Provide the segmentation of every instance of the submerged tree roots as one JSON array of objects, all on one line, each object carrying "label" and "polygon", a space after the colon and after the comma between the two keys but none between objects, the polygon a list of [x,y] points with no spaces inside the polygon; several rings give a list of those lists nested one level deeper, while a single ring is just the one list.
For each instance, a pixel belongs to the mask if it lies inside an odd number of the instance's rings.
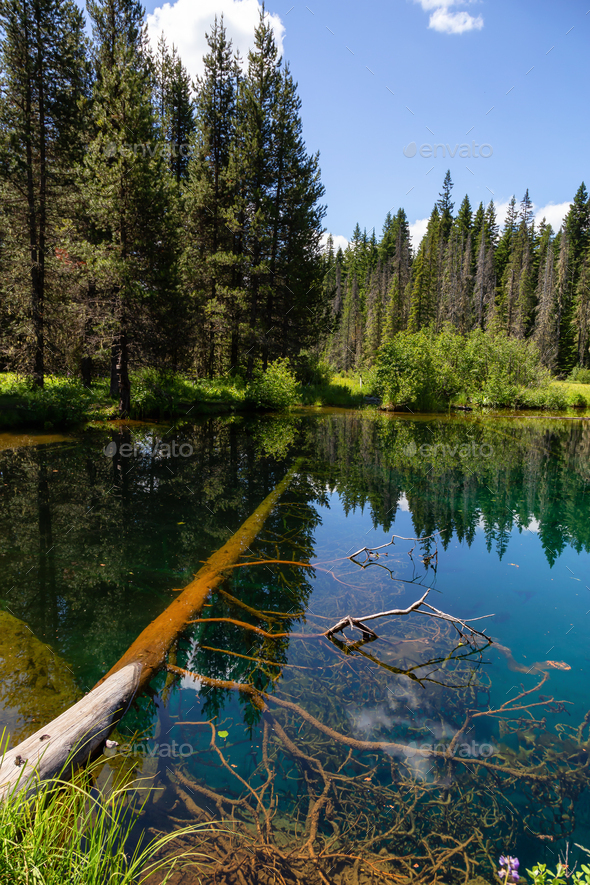
[{"label": "submerged tree roots", "polygon": [[[222,885],[316,885],[367,885],[373,883],[467,883],[478,875],[492,883],[499,837],[507,851],[518,834],[549,841],[569,835],[575,826],[575,802],[588,784],[590,712],[576,728],[559,721],[565,704],[540,693],[549,677],[547,670],[532,672],[533,687],[519,686],[501,705],[490,705],[491,681],[483,662],[490,640],[463,621],[432,608],[440,617],[419,617],[420,606],[378,613],[403,616],[403,630],[388,620],[387,638],[379,639],[361,620],[343,616],[332,629],[295,634],[269,628],[293,614],[259,611],[220,590],[225,615],[198,620],[202,646],[212,629],[217,640],[210,647],[234,678],[223,678],[203,671],[205,658],[193,652],[183,668],[169,662],[166,670],[176,678],[194,678],[201,700],[206,695],[212,719],[197,724],[210,728],[210,740],[196,762],[168,772],[166,800],[149,810],[155,823],[224,820],[224,831],[201,847],[217,863],[206,882]],[[247,709],[260,742],[248,772],[231,761],[232,746],[216,724],[215,709],[233,693]],[[218,646],[223,625],[234,637],[242,633],[257,644],[253,655]],[[279,652],[285,636],[296,637],[287,667]],[[334,632],[358,626],[361,640],[335,639]],[[346,590],[333,606],[347,611],[350,600]],[[424,569],[433,571],[434,553],[422,556]],[[236,608],[266,627],[232,616]],[[365,547],[363,569],[377,558]],[[372,642],[379,650],[373,654],[366,649]]]}]

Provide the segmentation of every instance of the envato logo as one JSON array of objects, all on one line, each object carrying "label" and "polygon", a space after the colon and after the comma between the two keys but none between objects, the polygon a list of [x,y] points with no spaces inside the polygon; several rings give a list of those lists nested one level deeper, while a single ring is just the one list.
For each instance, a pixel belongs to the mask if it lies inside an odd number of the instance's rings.
[{"label": "envato logo", "polygon": [[187,743],[179,744],[174,739],[171,744],[167,743],[160,743],[156,742],[150,746],[148,742],[144,743],[131,744],[127,743],[120,745],[113,741],[108,741],[106,745],[107,750],[106,755],[122,755],[127,757],[136,756],[156,758],[186,758],[196,753],[192,745]]},{"label": "envato logo", "polygon": [[416,142],[410,142],[403,150],[404,156],[408,158],[414,158],[418,152],[422,158],[436,158],[440,155],[443,158],[447,156],[454,158],[457,153],[460,158],[490,158],[493,154],[493,149],[491,145],[487,143],[479,144],[474,141],[470,145],[466,143],[460,144],[456,144],[453,148],[448,144],[423,144],[418,148]]},{"label": "envato logo", "polygon": [[434,457],[439,454],[445,456],[465,458],[469,457],[476,458],[489,458],[493,455],[494,451],[493,447],[488,444],[484,444],[477,446],[473,440],[471,443],[465,443],[461,445],[451,446],[447,444],[431,444],[425,443],[418,447],[415,442],[409,443],[403,450],[406,456],[413,457],[417,456],[427,458]]},{"label": "envato logo", "polygon": [[152,449],[151,449],[135,444],[125,443],[119,444],[114,441],[112,441],[103,448],[103,452],[107,457],[112,458],[117,454],[121,457],[128,457],[148,454],[153,457],[160,456],[169,458],[172,457],[190,457],[193,453],[193,448],[190,444],[186,443],[179,445],[174,440],[170,446],[157,440]]},{"label": "envato logo", "polygon": [[177,157],[187,158],[192,155],[193,149],[191,145],[187,143],[141,143],[137,144],[109,142],[102,149],[103,154],[108,158],[113,158],[118,154],[123,157],[129,157],[139,155],[152,158],[156,156]]},{"label": "envato logo", "polygon": [[[453,756],[461,758],[482,758],[487,759],[495,753],[495,747],[490,743],[480,743],[473,741],[458,744]],[[444,742],[436,743],[428,742],[418,743],[414,741],[406,745],[403,751],[406,757],[411,758],[418,755],[422,756],[425,753],[446,753],[450,744]]]}]

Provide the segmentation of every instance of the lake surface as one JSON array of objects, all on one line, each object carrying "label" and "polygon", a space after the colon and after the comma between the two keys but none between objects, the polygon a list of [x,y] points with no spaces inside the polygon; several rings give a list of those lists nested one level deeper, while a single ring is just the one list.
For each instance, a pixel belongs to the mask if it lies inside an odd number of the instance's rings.
[{"label": "lake surface", "polygon": [[[162,672],[118,728],[119,751],[109,759],[108,771],[132,770],[155,785],[143,814],[147,826],[171,829],[188,820],[223,820],[228,833],[207,843],[230,882],[238,867],[246,883],[288,881],[361,883],[370,881],[463,882],[478,875],[491,884],[500,853],[517,854],[528,867],[537,860],[554,865],[569,842],[570,856],[582,856],[575,842],[590,847],[589,759],[590,477],[590,420],[383,415],[370,410],[324,410],[279,417],[224,417],[174,429],[138,425],[66,438],[4,440],[0,458],[0,655],[3,670],[0,719],[15,743],[66,708],[111,668],[141,630],[171,602],[204,560],[232,535],[290,469],[293,479],[250,550],[170,654],[169,664],[186,672]],[[368,641],[350,627],[331,641],[320,634],[348,615],[356,618],[410,606],[429,589],[429,604],[486,632],[493,642],[420,612],[367,622],[379,637]],[[422,541],[399,540],[375,554],[348,559],[359,548],[384,546],[393,534]]]}]

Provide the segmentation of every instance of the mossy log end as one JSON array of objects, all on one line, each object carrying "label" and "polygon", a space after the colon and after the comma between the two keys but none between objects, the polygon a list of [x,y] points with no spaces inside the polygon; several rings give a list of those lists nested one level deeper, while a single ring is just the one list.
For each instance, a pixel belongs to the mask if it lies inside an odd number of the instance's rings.
[{"label": "mossy log end", "polygon": [[55,779],[64,771],[82,764],[102,746],[132,700],[143,691],[164,662],[166,654],[177,637],[200,611],[209,593],[225,580],[224,570],[236,563],[254,541],[274,507],[301,467],[302,460],[298,460],[282,480],[229,540],[206,561],[192,581],[164,611],[143,630],[124,655],[83,699],[5,755],[0,763],[0,802],[10,790],[33,790],[37,781]]},{"label": "mossy log end", "polygon": [[140,681],[141,665],[133,662],[120,670],[51,722],[40,729],[12,750],[6,752],[0,762],[0,801],[13,790],[30,792],[34,790],[38,782],[53,779],[60,776],[67,777],[71,768],[75,768],[102,748],[111,730],[124,713],[137,692]]}]

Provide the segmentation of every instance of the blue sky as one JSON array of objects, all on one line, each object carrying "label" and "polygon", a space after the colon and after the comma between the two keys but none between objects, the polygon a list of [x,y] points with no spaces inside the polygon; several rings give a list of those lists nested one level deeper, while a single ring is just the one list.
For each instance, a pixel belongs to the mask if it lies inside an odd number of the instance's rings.
[{"label": "blue sky", "polygon": [[[502,208],[514,192],[519,201],[527,187],[537,210],[557,226],[582,179],[590,185],[588,92],[589,82],[590,3],[527,0],[475,0],[453,3],[439,0],[375,0],[370,4],[355,0],[308,0],[308,5],[290,0],[266,3],[285,57],[299,85],[305,136],[309,151],[319,150],[328,211],[325,226],[335,235],[350,237],[355,223],[380,232],[386,212],[404,206],[417,240],[440,189],[446,169],[451,168],[456,205],[467,191],[473,205],[493,199]],[[178,0],[169,4],[147,3],[151,34],[163,28],[171,42],[176,42],[188,69],[197,74],[204,44],[204,33],[216,12],[223,12],[230,35],[244,53],[257,15],[257,0]]]}]

